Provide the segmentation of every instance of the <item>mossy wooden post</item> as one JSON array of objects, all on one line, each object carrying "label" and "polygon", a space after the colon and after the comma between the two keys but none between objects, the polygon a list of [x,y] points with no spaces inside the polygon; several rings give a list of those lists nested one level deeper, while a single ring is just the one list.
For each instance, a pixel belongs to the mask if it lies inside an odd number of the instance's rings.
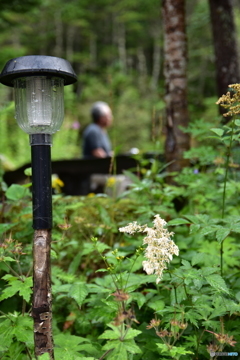
[{"label": "mossy wooden post", "polygon": [[34,332],[35,354],[37,356],[47,352],[49,353],[50,359],[54,359],[52,329],[51,323],[52,319],[51,302],[52,304],[51,289],[50,261],[51,235],[51,230],[36,230],[34,233],[33,245],[34,265],[33,277],[34,277],[32,313],[34,321]]}]

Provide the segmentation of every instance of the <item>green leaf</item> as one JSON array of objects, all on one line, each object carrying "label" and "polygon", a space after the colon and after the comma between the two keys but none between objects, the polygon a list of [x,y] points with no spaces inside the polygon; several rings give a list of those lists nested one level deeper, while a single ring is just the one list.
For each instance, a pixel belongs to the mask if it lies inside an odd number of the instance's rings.
[{"label": "green leaf", "polygon": [[27,277],[29,278],[25,278],[24,282],[21,282],[21,287],[19,289],[19,294],[23,297],[26,302],[28,302],[30,301],[30,297],[32,293],[33,280],[32,277]]},{"label": "green leaf", "polygon": [[224,280],[221,276],[217,274],[212,274],[214,275],[206,276],[205,277],[206,280],[215,290],[220,291],[229,294],[229,290]]},{"label": "green leaf", "polygon": [[77,302],[78,306],[81,306],[84,300],[88,294],[88,288],[86,284],[82,282],[79,282],[75,283],[71,286],[69,291],[68,296],[72,298]]},{"label": "green leaf", "polygon": [[134,299],[137,303],[140,310],[141,308],[145,303],[147,300],[146,298],[142,293],[138,292],[133,292],[135,293],[131,293],[131,297],[133,301]]},{"label": "green leaf", "polygon": [[14,334],[13,330],[14,330],[13,324],[9,319],[3,320],[5,321],[0,322],[0,332],[1,338],[0,347],[0,351],[6,351],[12,343]]},{"label": "green leaf", "polygon": [[154,310],[155,311],[159,311],[163,309],[164,309],[165,304],[163,300],[159,300],[155,297],[151,299],[147,304],[147,306]]},{"label": "green leaf", "polygon": [[27,195],[28,192],[27,189],[20,185],[16,184],[12,184],[7,190],[6,193],[6,197],[10,200],[17,201],[23,198]]},{"label": "green leaf", "polygon": [[207,226],[201,229],[200,234],[205,236],[206,235],[210,234],[216,231],[217,230],[216,225],[211,225],[213,226]]},{"label": "green leaf", "polygon": [[15,226],[16,226],[16,224],[12,224],[4,223],[2,224],[0,224],[0,233],[1,235],[9,230]]},{"label": "green leaf", "polygon": [[189,224],[190,222],[191,221],[184,219],[178,218],[176,219],[170,220],[168,223],[168,225],[173,225],[171,226],[176,225]]},{"label": "green leaf", "polygon": [[200,263],[204,263],[207,258],[208,260],[208,254],[204,253],[197,253],[192,257],[191,264],[192,262],[192,266],[193,266]]},{"label": "green leaf", "polygon": [[1,258],[2,261],[9,262],[16,262],[16,260],[8,256],[5,256]]},{"label": "green leaf", "polygon": [[219,128],[211,128],[213,129],[209,129],[220,137],[222,137],[223,133],[224,135],[224,130]]},{"label": "green leaf", "polygon": [[119,339],[121,335],[119,329],[115,328],[117,329],[112,330],[108,330],[104,331],[105,332],[98,337],[100,339],[114,340]]},{"label": "green leaf", "polygon": [[[91,342],[89,340],[78,336],[72,335],[68,333],[61,333],[57,335],[55,335],[54,340],[56,347],[60,347],[63,352],[63,349],[67,350],[67,354],[70,350],[73,351],[78,351],[79,349],[79,344],[81,344],[85,342],[87,343]],[[73,359],[75,359],[74,356]]]},{"label": "green leaf", "polygon": [[126,335],[124,339],[126,340],[133,339],[137,336],[143,332],[135,329],[129,328],[129,330],[128,330]]},{"label": "green leaf", "polygon": [[103,350],[109,350],[113,349],[113,350],[108,358],[110,360],[124,360],[128,359],[128,356],[126,348],[124,347],[124,343],[119,341],[115,341],[111,342],[108,342],[103,348]]},{"label": "green leaf", "polygon": [[50,360],[50,356],[49,353],[46,353],[37,357],[39,358],[37,359],[42,360]]},{"label": "green leaf", "polygon": [[191,223],[195,224],[199,224],[200,222],[197,216],[191,215],[184,215]]},{"label": "green leaf", "polygon": [[230,234],[231,230],[232,229],[221,228],[217,230],[216,235],[217,241],[220,243]]},{"label": "green leaf", "polygon": [[24,174],[27,176],[31,177],[32,175],[32,169],[30,166],[28,169],[27,167],[24,171]]},{"label": "green leaf", "polygon": [[198,232],[201,226],[200,224],[191,224],[190,229],[190,234],[192,234]]},{"label": "green leaf", "polygon": [[24,316],[20,315],[18,317],[14,327],[14,333],[18,341],[26,343],[29,346],[33,347],[34,342],[33,333],[33,321],[31,317],[26,315]]},{"label": "green leaf", "polygon": [[138,347],[133,339],[128,339],[128,340],[125,338],[123,343],[124,347],[129,353],[136,354],[142,353],[141,349]]},{"label": "green leaf", "polygon": [[14,296],[18,291],[20,295],[23,296],[24,300],[26,300],[26,302],[29,302],[32,291],[32,277],[25,278],[24,281],[21,281],[15,277],[12,276],[8,274],[2,278],[9,281],[9,285],[2,291],[2,295],[0,297],[0,301],[1,301],[8,298]]}]

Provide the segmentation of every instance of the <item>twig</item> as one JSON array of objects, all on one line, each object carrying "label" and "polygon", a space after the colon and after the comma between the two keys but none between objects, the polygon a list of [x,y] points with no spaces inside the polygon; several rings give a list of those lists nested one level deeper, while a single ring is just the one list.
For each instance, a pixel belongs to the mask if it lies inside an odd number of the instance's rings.
[{"label": "twig", "polygon": [[100,360],[104,359],[104,357],[110,353],[110,352],[114,350],[115,349],[110,349],[106,351],[99,359]]}]

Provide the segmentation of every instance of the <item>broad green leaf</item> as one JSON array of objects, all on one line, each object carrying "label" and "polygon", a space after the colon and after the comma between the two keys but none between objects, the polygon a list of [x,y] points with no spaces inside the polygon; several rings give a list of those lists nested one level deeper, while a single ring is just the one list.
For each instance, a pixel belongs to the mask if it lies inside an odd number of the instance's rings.
[{"label": "broad green leaf", "polygon": [[192,265],[193,266],[200,263],[204,263],[206,259],[207,261],[208,257],[208,254],[204,253],[198,253],[193,256],[191,261]]},{"label": "broad green leaf", "polygon": [[192,267],[189,261],[183,259],[181,262],[183,266],[181,266],[185,268],[186,269],[190,269],[188,270],[192,269]]},{"label": "broad green leaf", "polygon": [[25,343],[29,346],[33,346],[34,342],[33,335],[33,321],[31,317],[26,315],[24,316],[20,315],[18,317],[14,327],[14,333],[18,341],[24,342]]},{"label": "broad green leaf", "polygon": [[197,216],[191,215],[184,215],[190,222],[191,223],[195,224],[199,224],[200,222]]},{"label": "broad green leaf", "polygon": [[190,229],[190,234],[198,232],[201,226],[200,224],[191,224]]},{"label": "broad green leaf", "polygon": [[13,296],[18,292],[23,297],[26,302],[29,302],[32,291],[32,277],[25,278],[24,281],[20,281],[20,280],[10,275],[6,275],[2,278],[9,280],[9,285],[2,291],[2,295],[0,297],[0,301],[1,301],[8,298]]},{"label": "broad green leaf", "polygon": [[72,298],[77,302],[78,306],[81,306],[84,300],[88,294],[88,288],[85,283],[81,282],[78,282],[71,285],[68,295],[68,296]]},{"label": "broad green leaf", "polygon": [[198,270],[201,275],[203,276],[207,276],[217,272],[219,270],[213,267],[202,267],[202,268]]},{"label": "broad green leaf", "polygon": [[147,306],[154,310],[155,311],[159,311],[163,309],[165,305],[164,301],[163,300],[159,300],[154,297],[154,298],[150,300],[147,304]]},{"label": "broad green leaf", "polygon": [[1,258],[2,261],[9,262],[16,262],[16,260],[8,256],[5,256]]},{"label": "broad green leaf", "polygon": [[[76,352],[79,350],[80,343],[81,344],[85,342],[89,343],[90,342],[88,339],[66,333],[60,333],[60,334],[54,336],[54,342],[56,346],[57,347],[61,348],[62,352],[64,348],[65,351],[66,349],[66,355],[70,350]],[[74,356],[73,359],[75,359]]]},{"label": "broad green leaf", "polygon": [[170,351],[170,356],[171,354],[172,358],[176,358],[175,357],[179,358],[178,355],[195,354],[192,352],[187,350],[183,347],[179,347],[173,346]]},{"label": "broad green leaf", "polygon": [[123,344],[125,349],[129,352],[133,354],[137,354],[142,353],[141,349],[137,346],[134,340],[132,339],[125,340],[126,338],[124,339]]},{"label": "broad green leaf", "polygon": [[229,294],[229,290],[224,280],[221,276],[217,274],[212,274],[214,275],[205,276],[206,281],[215,289],[218,291],[220,291]]},{"label": "broad green leaf", "polygon": [[23,297],[26,302],[28,302],[30,301],[30,297],[32,293],[33,280],[32,277],[28,277],[27,279],[26,277],[23,283],[21,281],[21,287],[19,289],[19,294]]},{"label": "broad green leaf", "polygon": [[123,338],[126,340],[133,339],[137,336],[143,332],[140,331],[135,329],[129,328],[129,330],[127,332],[126,336]]},{"label": "broad green leaf", "polygon": [[221,243],[230,233],[231,231],[231,229],[221,228],[217,230],[216,235],[217,241]]},{"label": "broad green leaf", "polygon": [[99,339],[107,339],[114,340],[119,339],[121,335],[119,329],[115,328],[117,329],[112,330],[108,330],[104,331],[104,333],[99,336]]},{"label": "broad green leaf", "polygon": [[13,323],[8,319],[7,319],[0,323],[0,340],[1,338],[0,345],[0,351],[6,351],[9,347],[13,340],[14,333],[13,329],[14,331]]},{"label": "broad green leaf", "polygon": [[176,225],[189,224],[190,222],[191,221],[184,219],[178,218],[176,219],[170,220],[168,223],[168,225],[173,225],[171,226]]},{"label": "broad green leaf", "polygon": [[6,197],[10,200],[17,201],[23,198],[27,195],[28,192],[27,189],[20,185],[16,184],[12,184],[7,190],[6,193]]},{"label": "broad green leaf", "polygon": [[220,137],[222,137],[223,133],[224,135],[224,130],[219,128],[211,128],[213,129],[209,129]]},{"label": "broad green leaf", "polygon": [[214,225],[210,226],[207,226],[203,228],[200,230],[200,234],[205,236],[206,235],[213,233],[217,230],[216,226]]},{"label": "broad green leaf", "polygon": [[139,309],[144,305],[147,300],[145,296],[142,293],[138,292],[133,292],[135,293],[131,293],[131,297],[133,301],[134,300],[137,302]]}]

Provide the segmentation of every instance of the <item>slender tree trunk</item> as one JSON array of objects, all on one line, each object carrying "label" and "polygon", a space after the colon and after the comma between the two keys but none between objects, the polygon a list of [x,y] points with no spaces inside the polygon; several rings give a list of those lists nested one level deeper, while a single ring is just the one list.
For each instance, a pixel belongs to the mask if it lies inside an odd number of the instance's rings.
[{"label": "slender tree trunk", "polygon": [[184,151],[188,150],[190,146],[190,139],[188,134],[183,133],[180,127],[188,127],[189,117],[187,102],[187,79],[186,75],[187,61],[187,42],[185,28],[185,5],[184,0],[163,0],[164,39],[164,51],[165,59],[164,69],[166,92],[165,98],[166,104],[166,132],[165,155],[166,161],[171,163],[168,167],[168,172],[179,171],[184,167],[188,165],[188,160],[184,159],[183,156]]},{"label": "slender tree trunk", "polygon": [[146,89],[147,72],[147,68],[146,59],[143,48],[144,47],[140,46],[137,51],[138,64],[139,78],[139,87],[141,91],[142,92],[144,93]]},{"label": "slender tree trunk", "polygon": [[[228,91],[228,85],[240,82],[240,76],[236,38],[236,33],[233,15],[232,0],[209,0],[214,46],[215,56],[217,89],[218,98]],[[219,106],[219,110],[220,114],[224,114],[226,111],[223,107]]]},{"label": "slender tree trunk", "polygon": [[89,51],[90,49],[90,63],[91,69],[96,69],[97,65],[97,39],[95,34],[92,34],[90,38]]},{"label": "slender tree trunk", "polygon": [[33,291],[33,303],[32,314],[34,321],[34,333],[35,351],[35,355],[39,356],[45,353],[49,353],[51,360],[54,360],[51,320],[52,315],[51,307],[52,303],[51,294],[51,283],[50,258],[51,230],[35,230],[34,234],[33,251],[34,260],[33,275],[33,282],[34,286]]},{"label": "slender tree trunk", "polygon": [[151,87],[154,91],[156,89],[158,84],[161,66],[161,56],[160,37],[160,28],[156,26],[155,27],[153,30],[154,47],[153,52],[153,66],[151,83]]},{"label": "slender tree trunk", "polygon": [[125,72],[126,68],[126,57],[127,59],[126,52],[126,39],[125,28],[125,24],[121,22],[118,22],[118,40],[117,38],[118,43],[118,47],[119,59],[122,66],[122,68]]},{"label": "slender tree trunk", "polygon": [[70,25],[67,29],[66,44],[66,56],[67,60],[71,63],[73,61],[74,49],[74,43],[75,31],[75,27]]},{"label": "slender tree trunk", "polygon": [[56,11],[54,19],[55,23],[56,39],[56,43],[54,51],[56,56],[59,57],[61,57],[63,53],[63,27],[61,10],[60,8],[58,11]]}]

